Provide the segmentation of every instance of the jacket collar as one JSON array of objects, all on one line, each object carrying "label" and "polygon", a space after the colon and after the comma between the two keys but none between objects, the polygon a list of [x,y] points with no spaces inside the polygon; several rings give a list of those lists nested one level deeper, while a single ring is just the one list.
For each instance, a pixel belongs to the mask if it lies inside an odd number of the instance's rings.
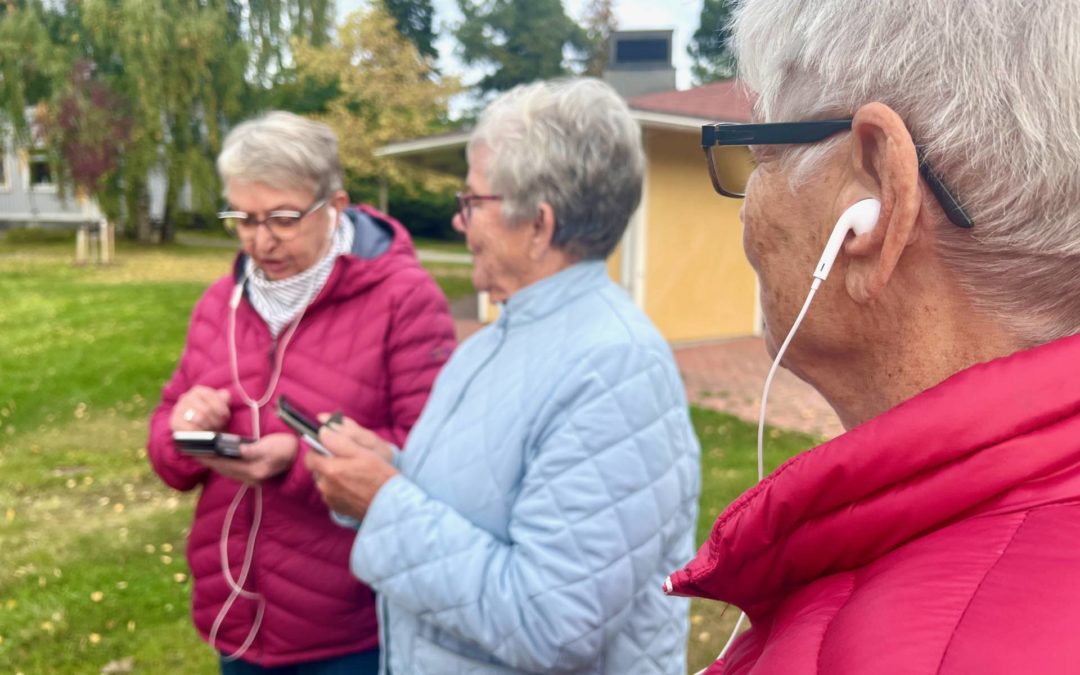
[{"label": "jacket collar", "polygon": [[[1023,510],[1042,504],[1080,496],[1080,378],[1074,377],[1080,353],[1080,334],[970,368],[830,442],[796,456],[731,504],[718,518],[709,537],[692,563],[669,578],[669,593],[718,599],[740,606],[751,618],[769,611],[797,588],[825,576],[863,567],[902,545],[967,516]],[[1054,481],[1037,481],[1057,473]]]},{"label": "jacket collar", "polygon": [[526,324],[538,320],[559,309],[583,294],[597,290],[607,282],[606,263],[601,260],[590,260],[577,263],[554,274],[537,281],[513,294],[503,305],[497,324],[512,327]]}]

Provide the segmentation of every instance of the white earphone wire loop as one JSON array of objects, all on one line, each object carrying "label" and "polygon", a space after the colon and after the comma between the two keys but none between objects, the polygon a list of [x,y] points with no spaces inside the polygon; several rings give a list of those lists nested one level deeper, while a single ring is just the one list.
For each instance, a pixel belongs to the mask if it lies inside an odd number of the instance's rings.
[{"label": "white earphone wire loop", "polygon": [[222,657],[227,662],[234,661],[247,651],[254,640],[260,627],[265,608],[265,600],[261,594],[245,590],[243,586],[250,572],[256,537],[262,514],[262,495],[260,486],[255,485],[255,509],[253,517],[253,523],[246,546],[245,558],[238,579],[233,578],[228,561],[228,537],[235,512],[250,486],[243,484],[230,505],[219,543],[223,575],[231,590],[230,595],[215,619],[208,640],[211,646],[216,649],[217,634],[223,621],[238,597],[258,601],[256,616],[245,640],[237,650]]},{"label": "white earphone wire loop", "polygon": [[[244,483],[237,492],[228,510],[223,524],[219,545],[220,558],[223,575],[230,590],[230,595],[216,617],[208,638],[211,647],[217,649],[217,635],[221,625],[238,597],[257,601],[256,616],[245,640],[237,650],[222,657],[225,662],[238,660],[250,647],[258,633],[265,610],[266,599],[259,593],[244,589],[253,560],[256,540],[261,522],[263,507],[261,485]],[[249,274],[237,284],[230,305],[227,330],[230,370],[234,384],[242,400],[251,410],[252,437],[258,441],[261,437],[260,410],[273,396],[282,372],[285,351],[310,305],[310,301],[290,325],[274,353],[274,367],[266,389],[258,400],[253,399],[244,388],[239,376],[236,342],[236,314]],[[252,524],[245,549],[245,555],[239,578],[234,580],[230,568],[228,550],[228,537],[237,508],[250,487],[254,487],[255,503]],[[315,283],[313,279],[307,295],[311,295]]]}]

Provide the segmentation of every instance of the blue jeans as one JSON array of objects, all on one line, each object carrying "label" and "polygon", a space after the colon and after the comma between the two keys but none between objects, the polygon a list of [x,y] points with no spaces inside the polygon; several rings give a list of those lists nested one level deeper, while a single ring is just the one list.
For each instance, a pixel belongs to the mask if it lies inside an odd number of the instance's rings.
[{"label": "blue jeans", "polygon": [[228,662],[221,660],[221,675],[378,675],[380,648],[375,648],[367,651],[318,661],[306,662],[294,665],[268,668],[249,663],[242,660]]}]

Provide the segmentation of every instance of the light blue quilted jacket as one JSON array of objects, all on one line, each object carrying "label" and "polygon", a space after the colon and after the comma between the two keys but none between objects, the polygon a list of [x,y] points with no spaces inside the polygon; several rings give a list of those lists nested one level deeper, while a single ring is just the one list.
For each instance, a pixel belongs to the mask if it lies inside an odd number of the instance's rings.
[{"label": "light blue quilted jacket", "polygon": [[693,536],[699,490],[699,448],[688,415],[683,388],[669,347],[644,315],[607,276],[604,263],[586,261],[519,291],[508,301],[498,321],[463,344],[440,373],[426,408],[395,462],[401,472],[379,491],[358,532],[350,560],[354,574],[378,592],[384,654],[383,672],[404,675],[455,673],[684,673],[689,607],[685,600],[663,596],[663,579],[693,556]]}]

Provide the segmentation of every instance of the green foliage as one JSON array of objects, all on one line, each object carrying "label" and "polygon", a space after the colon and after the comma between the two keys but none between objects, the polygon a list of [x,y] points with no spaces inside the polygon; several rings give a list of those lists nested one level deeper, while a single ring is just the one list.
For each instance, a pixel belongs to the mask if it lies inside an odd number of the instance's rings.
[{"label": "green foliage", "polygon": [[343,167],[353,180],[368,181],[384,180],[397,185],[413,184],[419,180],[432,187],[447,183],[445,178],[420,174],[397,162],[375,156],[376,151],[391,141],[419,137],[435,131],[446,112],[450,98],[460,90],[455,78],[439,77],[428,59],[423,58],[413,45],[396,31],[394,19],[378,3],[368,9],[350,14],[339,27],[335,44],[318,47],[299,39],[293,42],[300,78],[328,86],[333,83],[336,94],[325,103],[325,112],[312,116],[328,124],[336,132]]},{"label": "green foliage", "polygon": [[340,84],[338,77],[329,76],[325,78],[302,75],[294,68],[288,77],[266,93],[267,108],[275,110],[286,110],[300,115],[316,117],[327,113],[331,102],[341,95]]},{"label": "green foliage", "polygon": [[394,18],[398,32],[412,43],[422,57],[434,60],[439,56],[434,44],[436,38],[433,27],[434,9],[431,0],[382,0],[383,5],[388,13]]},{"label": "green foliage", "polygon": [[0,120],[7,122],[15,132],[15,137],[22,145],[30,144],[31,140],[26,109],[51,94],[55,81],[67,72],[64,45],[57,45],[49,29],[49,16],[40,1],[25,2],[7,2],[0,5]]},{"label": "green foliage", "polygon": [[[390,215],[399,220],[413,236],[441,240],[460,239],[460,235],[452,228],[451,221],[458,207],[454,194],[456,187],[427,187],[421,182],[411,183],[394,183],[389,185],[388,198]],[[354,202],[364,202],[378,206],[379,190],[378,181],[372,178],[349,178],[346,188]]]},{"label": "green foliage", "polygon": [[302,38],[315,47],[326,43],[333,14],[332,0],[157,0],[153,2],[104,0],[21,1],[4,3],[0,19],[0,104],[24,143],[30,141],[23,110],[30,105],[38,106],[37,119],[62,187],[78,187],[96,198],[106,215],[143,240],[150,239],[148,180],[151,172],[159,171],[167,178],[166,223],[175,208],[182,186],[190,185],[195,211],[208,214],[215,208],[220,190],[213,164],[226,129],[264,104],[277,81],[287,81],[292,72],[289,38]]},{"label": "green foliage", "polygon": [[464,19],[455,33],[462,47],[461,55],[465,63],[494,71],[481,78],[476,87],[484,94],[505,91],[519,84],[566,75],[576,71],[563,55],[570,51],[578,64],[585,61],[592,45],[584,29],[566,15],[561,0],[488,0],[478,3],[473,0],[458,0]]},{"label": "green foliage", "polygon": [[687,50],[692,60],[691,72],[696,83],[701,84],[733,77],[736,72],[736,61],[729,44],[731,35],[729,25],[732,18],[734,7],[734,0],[704,0],[698,28],[693,35]]}]

